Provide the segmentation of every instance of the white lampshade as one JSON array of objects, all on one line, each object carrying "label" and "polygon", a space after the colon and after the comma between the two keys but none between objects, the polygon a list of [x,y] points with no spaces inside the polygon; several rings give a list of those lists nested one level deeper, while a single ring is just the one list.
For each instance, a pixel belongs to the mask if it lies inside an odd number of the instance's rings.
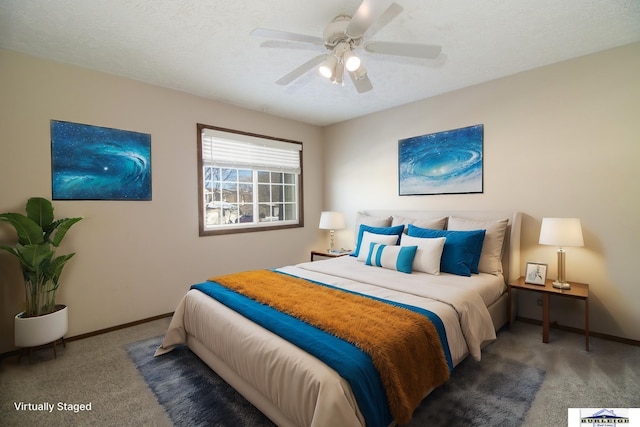
[{"label": "white lampshade", "polygon": [[325,77],[330,79],[335,76],[337,61],[336,55],[331,54],[319,67],[319,72]]},{"label": "white lampshade", "polygon": [[323,211],[321,215],[319,226],[320,229],[336,230],[345,228],[345,224],[344,215],[342,212],[330,211]]},{"label": "white lampshade", "polygon": [[559,246],[561,247],[572,246],[584,246],[580,218],[543,218],[542,223],[539,240],[539,244]]},{"label": "white lampshade", "polygon": [[355,55],[351,50],[346,50],[344,54],[343,61],[344,61],[345,67],[348,71],[352,71],[352,72],[356,70],[360,67],[361,63],[360,58]]},{"label": "white lampshade", "polygon": [[541,228],[539,240],[539,244],[558,246],[557,256],[558,262],[558,276],[557,280],[553,282],[553,287],[565,290],[571,288],[570,284],[566,281],[565,269],[566,261],[566,251],[561,247],[572,246],[584,246],[580,218],[543,218]]}]

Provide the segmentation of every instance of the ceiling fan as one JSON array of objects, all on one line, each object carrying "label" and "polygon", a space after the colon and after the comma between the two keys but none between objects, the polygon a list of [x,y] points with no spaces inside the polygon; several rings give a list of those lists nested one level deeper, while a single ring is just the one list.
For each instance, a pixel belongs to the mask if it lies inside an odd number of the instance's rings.
[{"label": "ceiling fan", "polygon": [[359,94],[370,91],[373,87],[360,58],[353,51],[359,49],[375,54],[431,59],[438,57],[442,47],[435,45],[377,41],[367,40],[401,12],[403,8],[391,0],[363,0],[361,4],[353,16],[339,15],[327,25],[321,37],[262,28],[257,28],[250,32],[252,36],[274,39],[285,42],[284,44],[272,41],[261,43],[265,47],[290,47],[285,44],[291,41],[312,48],[326,48],[329,52],[317,56],[306,62],[276,81],[280,85],[287,85],[317,66],[320,74],[336,84],[343,84],[345,68]]}]

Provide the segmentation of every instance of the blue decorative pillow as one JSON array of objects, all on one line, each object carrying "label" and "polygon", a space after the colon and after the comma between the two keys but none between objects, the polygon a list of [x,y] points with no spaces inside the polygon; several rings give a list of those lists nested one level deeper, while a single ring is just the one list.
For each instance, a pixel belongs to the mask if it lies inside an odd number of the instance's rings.
[{"label": "blue decorative pillow", "polygon": [[480,258],[483,243],[486,231],[484,230],[463,231],[443,230],[435,230],[422,228],[409,224],[408,227],[408,235],[414,237],[424,237],[428,238],[445,237],[446,239],[441,259],[441,271],[463,276],[469,276],[473,273],[478,273],[478,265]]},{"label": "blue decorative pillow", "polygon": [[366,265],[376,266],[394,270],[409,274],[412,272],[412,264],[417,250],[417,246],[393,246],[371,242],[369,252],[366,261]]},{"label": "blue decorative pillow", "polygon": [[[395,243],[397,245],[399,241],[404,229],[404,225],[402,225],[391,227],[375,227],[361,224],[359,229],[356,247],[354,251],[351,255],[357,257],[361,248],[362,238],[365,231],[375,234],[390,235],[397,235],[398,237]],[[367,251],[368,247],[363,250]]]}]

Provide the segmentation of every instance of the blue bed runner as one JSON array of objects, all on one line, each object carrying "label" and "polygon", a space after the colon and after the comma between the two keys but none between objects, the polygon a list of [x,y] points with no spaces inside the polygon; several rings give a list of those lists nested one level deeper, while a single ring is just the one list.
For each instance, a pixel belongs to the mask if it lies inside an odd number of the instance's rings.
[{"label": "blue bed runner", "polygon": [[[209,281],[193,285],[191,289],[199,290],[268,330],[278,335],[327,364],[349,383],[368,427],[385,427],[393,420],[388,405],[384,388],[379,374],[373,364],[370,356],[355,346],[339,338],[289,315],[237,293],[215,282]],[[427,310],[342,289],[329,285],[313,281],[314,283],[409,309],[426,316],[432,321],[439,335],[450,372],[453,366],[443,323],[437,315]]]}]

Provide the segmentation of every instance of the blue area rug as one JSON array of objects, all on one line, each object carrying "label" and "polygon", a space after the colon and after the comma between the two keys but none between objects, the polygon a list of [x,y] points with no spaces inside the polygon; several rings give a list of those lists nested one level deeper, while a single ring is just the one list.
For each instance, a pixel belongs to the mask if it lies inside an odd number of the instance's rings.
[{"label": "blue area rug", "polygon": [[216,426],[221,427],[274,427],[275,425],[241,395],[230,386],[185,346],[179,346],[170,353],[157,357],[152,356],[164,337],[158,337],[134,343],[127,347],[127,352],[175,426],[180,427]]},{"label": "blue area rug", "polygon": [[[414,414],[410,427],[433,426],[517,426],[521,425],[544,379],[545,372],[494,353],[490,345],[483,351],[482,362],[477,362],[469,357],[455,368],[449,381],[428,396]],[[216,374],[185,346],[181,346],[169,353],[159,357],[153,357],[154,352],[161,342],[162,336],[129,345],[127,349],[129,355],[175,426],[264,427],[275,425]]]},{"label": "blue area rug", "polygon": [[519,426],[523,424],[527,413],[544,379],[545,372],[541,370],[501,356],[491,352],[492,348],[488,346],[482,353],[482,360],[478,362],[469,356],[455,368],[449,381],[426,397],[415,413],[410,426]]}]

